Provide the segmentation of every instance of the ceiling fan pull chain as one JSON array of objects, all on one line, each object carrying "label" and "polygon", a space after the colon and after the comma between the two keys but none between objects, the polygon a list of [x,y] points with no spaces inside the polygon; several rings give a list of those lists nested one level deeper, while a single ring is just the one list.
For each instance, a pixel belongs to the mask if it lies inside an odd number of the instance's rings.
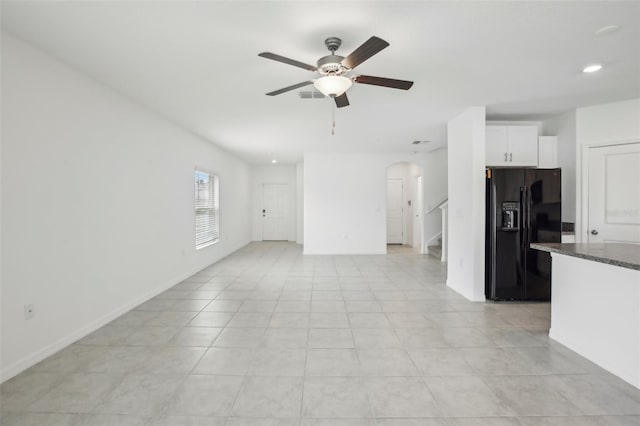
[{"label": "ceiling fan pull chain", "polygon": [[332,102],[332,125],[331,134],[334,135],[335,133],[335,116],[336,106],[334,102]]}]

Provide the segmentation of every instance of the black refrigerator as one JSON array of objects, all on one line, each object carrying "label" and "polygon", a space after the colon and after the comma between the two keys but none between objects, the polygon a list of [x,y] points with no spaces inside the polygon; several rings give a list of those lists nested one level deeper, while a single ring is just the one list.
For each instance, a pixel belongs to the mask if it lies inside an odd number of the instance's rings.
[{"label": "black refrigerator", "polygon": [[551,293],[551,258],[549,253],[530,249],[530,243],[561,243],[561,169],[489,168],[486,172],[486,230],[485,293],[488,300],[523,301],[549,301]]}]

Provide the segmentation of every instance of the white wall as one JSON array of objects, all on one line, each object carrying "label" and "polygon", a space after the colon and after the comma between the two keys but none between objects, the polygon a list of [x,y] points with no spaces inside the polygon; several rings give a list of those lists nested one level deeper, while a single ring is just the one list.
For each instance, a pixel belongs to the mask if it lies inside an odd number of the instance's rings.
[{"label": "white wall", "polygon": [[588,146],[594,146],[636,141],[640,141],[640,98],[576,109],[576,166],[577,170],[576,183],[576,242],[582,242],[587,231],[586,226],[586,210],[587,195],[582,183],[586,181],[586,167],[584,167],[583,157]]},{"label": "white wall", "polygon": [[425,200],[437,199],[446,194],[446,177],[441,176],[442,168],[427,169],[426,165],[431,163],[431,155],[441,155],[433,152],[419,155],[399,154],[333,153],[306,153],[304,163],[304,254],[381,254],[386,252],[386,189],[387,167],[400,162],[414,163],[423,170],[425,181],[441,182],[442,186],[433,185],[428,191],[437,191],[437,197],[425,190]]},{"label": "white wall", "polygon": [[386,214],[385,210],[386,162],[384,156],[369,154],[341,154],[309,153],[304,156],[304,254],[386,254]]},{"label": "white wall", "polygon": [[[248,243],[251,238],[250,170],[248,165],[199,138],[7,34],[2,33],[2,240],[1,373],[4,380],[97,328],[122,313]],[[193,172],[196,166],[220,175],[220,242],[196,252],[194,247]],[[28,320],[23,319],[24,304],[35,304],[35,318]]]},{"label": "white wall", "polygon": [[442,214],[440,209],[436,207],[447,197],[448,185],[448,151],[445,149],[440,149],[429,153],[431,154],[425,157],[423,185],[424,189],[424,234],[425,245],[429,244],[442,231]]},{"label": "white wall", "polygon": [[485,107],[472,107],[448,122],[448,166],[449,222],[447,285],[469,299],[475,301],[484,300],[485,201]]},{"label": "white wall", "polygon": [[543,135],[553,136],[557,136],[558,144],[558,165],[562,170],[562,222],[575,222],[576,218],[575,210],[576,196],[576,111],[572,110],[561,115],[545,120]]},{"label": "white wall", "polygon": [[287,240],[292,241],[296,241],[297,225],[297,174],[295,165],[270,165],[266,166],[254,166],[251,171],[252,191],[253,207],[252,211],[253,223],[253,241],[262,241],[262,222],[263,196],[263,184],[275,183],[280,184],[287,184],[289,191],[289,206],[288,210],[289,224],[289,229],[287,235]]}]

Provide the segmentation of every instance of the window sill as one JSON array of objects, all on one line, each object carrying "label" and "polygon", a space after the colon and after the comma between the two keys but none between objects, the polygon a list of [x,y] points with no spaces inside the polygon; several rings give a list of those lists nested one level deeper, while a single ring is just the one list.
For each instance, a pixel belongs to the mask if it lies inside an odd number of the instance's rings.
[{"label": "window sill", "polygon": [[212,245],[216,244],[221,240],[217,239],[212,241],[196,247],[196,251],[203,249]]}]

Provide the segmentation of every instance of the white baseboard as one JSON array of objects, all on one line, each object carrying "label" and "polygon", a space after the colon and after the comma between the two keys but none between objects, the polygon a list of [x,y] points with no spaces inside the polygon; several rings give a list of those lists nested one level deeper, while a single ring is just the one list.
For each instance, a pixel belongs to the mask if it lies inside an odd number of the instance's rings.
[{"label": "white baseboard", "polygon": [[377,250],[373,251],[368,250],[364,251],[330,251],[318,250],[320,251],[304,249],[307,247],[303,245],[303,255],[331,256],[332,255],[352,255],[356,256],[365,255],[383,255],[387,254],[386,247],[381,251]]},{"label": "white baseboard", "polygon": [[441,238],[442,234],[442,232],[438,232],[437,234],[431,237],[425,241],[425,247],[429,248],[428,247],[433,241],[437,241],[438,238]]},{"label": "white baseboard", "polygon": [[212,264],[216,263],[248,244],[242,244],[237,248],[226,255],[206,266],[196,268],[166,281],[152,290],[135,298],[118,308],[79,328],[56,341],[18,360],[4,368],[0,372],[0,384],[8,380],[41,361],[100,328],[127,312],[170,288]]},{"label": "white baseboard", "polygon": [[453,282],[447,278],[446,285],[447,287],[453,290],[470,301],[475,302],[486,302],[486,298],[483,294],[481,297],[477,297],[473,294],[456,285],[457,284]]},{"label": "white baseboard", "polygon": [[598,359],[586,349],[577,344],[574,343],[572,338],[557,332],[552,328],[549,329],[549,338],[590,361],[612,374],[628,383],[636,388],[640,389],[640,376],[637,371],[626,371],[605,361]]}]

